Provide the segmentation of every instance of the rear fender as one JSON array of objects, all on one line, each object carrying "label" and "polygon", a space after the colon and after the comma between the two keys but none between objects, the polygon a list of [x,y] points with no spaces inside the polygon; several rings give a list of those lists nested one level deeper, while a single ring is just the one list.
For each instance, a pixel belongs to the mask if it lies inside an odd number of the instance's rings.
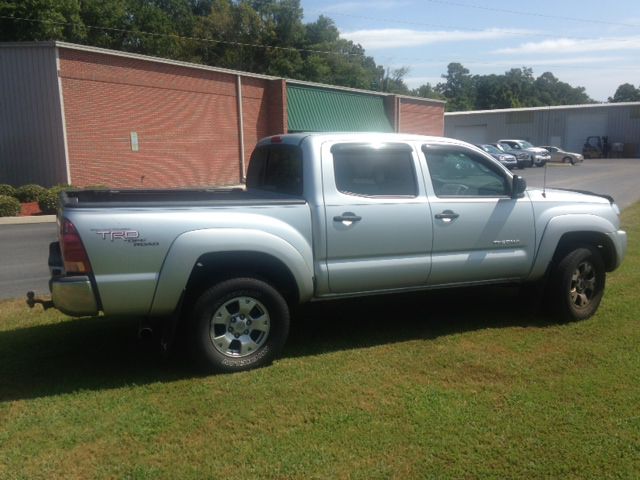
[{"label": "rear fender", "polygon": [[184,233],[175,240],[168,253],[161,269],[150,313],[154,316],[171,314],[177,306],[181,295],[186,286],[197,260],[203,255],[211,253],[238,252],[251,252],[260,253],[277,258],[288,268],[294,278],[298,288],[299,299],[302,303],[313,296],[313,259],[311,247],[307,243],[297,242],[298,249],[278,236],[258,230],[251,229],[221,228],[198,230]]}]

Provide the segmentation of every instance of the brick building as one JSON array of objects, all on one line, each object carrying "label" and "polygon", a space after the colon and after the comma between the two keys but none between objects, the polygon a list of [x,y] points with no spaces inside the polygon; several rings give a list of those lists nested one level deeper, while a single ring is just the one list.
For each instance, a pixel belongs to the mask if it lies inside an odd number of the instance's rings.
[{"label": "brick building", "polygon": [[16,184],[37,183],[47,186],[59,183],[71,183],[77,186],[100,185],[147,188],[222,185],[237,184],[242,181],[253,145],[262,137],[292,131],[392,131],[436,135],[442,135],[444,128],[444,102],[297,81],[60,42],[0,44],[0,183]]}]

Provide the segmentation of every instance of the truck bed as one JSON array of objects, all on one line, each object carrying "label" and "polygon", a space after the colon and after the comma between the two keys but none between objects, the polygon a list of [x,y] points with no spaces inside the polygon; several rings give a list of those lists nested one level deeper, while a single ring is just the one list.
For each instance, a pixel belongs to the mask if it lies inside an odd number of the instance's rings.
[{"label": "truck bed", "polygon": [[166,207],[199,206],[224,206],[279,205],[306,204],[305,198],[262,190],[246,190],[238,188],[231,189],[187,189],[107,190],[85,190],[61,192],[62,205],[67,209],[89,208]]}]

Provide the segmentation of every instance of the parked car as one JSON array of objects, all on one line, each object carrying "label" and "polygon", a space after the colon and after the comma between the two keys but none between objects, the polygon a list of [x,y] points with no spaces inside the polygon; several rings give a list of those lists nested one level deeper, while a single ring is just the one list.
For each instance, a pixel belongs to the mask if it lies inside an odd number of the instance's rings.
[{"label": "parked car", "polygon": [[555,162],[570,163],[574,165],[579,162],[583,162],[584,158],[583,155],[577,153],[567,152],[558,147],[550,146],[543,146],[539,148],[543,148],[549,152],[551,157],[550,161]]},{"label": "parked car", "polygon": [[516,156],[510,153],[507,153],[490,144],[477,144],[477,146],[483,150],[491,155],[507,168],[512,169],[517,168],[518,164]]},{"label": "parked car", "polygon": [[524,140],[502,139],[497,143],[508,145],[513,150],[526,152],[529,156],[533,165],[537,167],[541,167],[545,165],[546,162],[550,160],[550,156],[549,152],[542,148],[533,146],[532,144]]},{"label": "parked car", "polygon": [[528,153],[521,150],[516,150],[512,149],[508,144],[493,143],[488,145],[490,145],[495,147],[501,151],[515,156],[517,161],[517,167],[521,169],[533,166],[533,162],[530,157]]},{"label": "parked car", "polygon": [[[161,333],[163,346],[168,348],[177,329],[184,329],[188,350],[205,370],[235,372],[269,364],[283,348],[289,332],[290,308],[310,301],[483,284],[520,284],[532,295],[545,290],[545,303],[560,320],[586,319],[595,313],[605,292],[606,273],[617,269],[624,257],[628,238],[620,226],[620,211],[610,196],[559,189],[526,189],[526,180],[503,167],[490,155],[469,144],[451,139],[400,134],[296,133],[261,139],[250,158],[246,190],[89,190],[60,193],[62,208],[58,211],[59,241],[49,245],[52,301],[36,300],[30,291],[29,304],[43,302],[73,316],[114,315],[138,319],[142,332],[152,328]],[[404,315],[417,315],[400,309],[396,321],[401,330]]]}]

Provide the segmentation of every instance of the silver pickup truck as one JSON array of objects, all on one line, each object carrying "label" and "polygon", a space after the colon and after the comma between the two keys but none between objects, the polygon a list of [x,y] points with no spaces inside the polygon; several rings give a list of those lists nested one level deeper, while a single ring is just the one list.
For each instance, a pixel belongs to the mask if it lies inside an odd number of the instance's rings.
[{"label": "silver pickup truck", "polygon": [[619,209],[610,197],[583,192],[554,190],[526,190],[526,182],[477,147],[453,139],[397,134],[290,134],[262,139],[253,153],[247,175],[247,189],[163,191],[125,190],[66,192],[59,215],[60,237],[50,248],[51,290],[54,307],[72,316],[125,315],[149,319],[149,325],[162,325],[168,339],[181,323],[188,330],[189,348],[198,362],[208,370],[232,372],[268,364],[282,348],[288,335],[290,307],[304,302],[355,296],[485,284],[545,285],[546,302],[560,319],[584,319],[594,314],[603,296],[606,273],[618,268],[626,251],[626,233],[620,229]]}]

